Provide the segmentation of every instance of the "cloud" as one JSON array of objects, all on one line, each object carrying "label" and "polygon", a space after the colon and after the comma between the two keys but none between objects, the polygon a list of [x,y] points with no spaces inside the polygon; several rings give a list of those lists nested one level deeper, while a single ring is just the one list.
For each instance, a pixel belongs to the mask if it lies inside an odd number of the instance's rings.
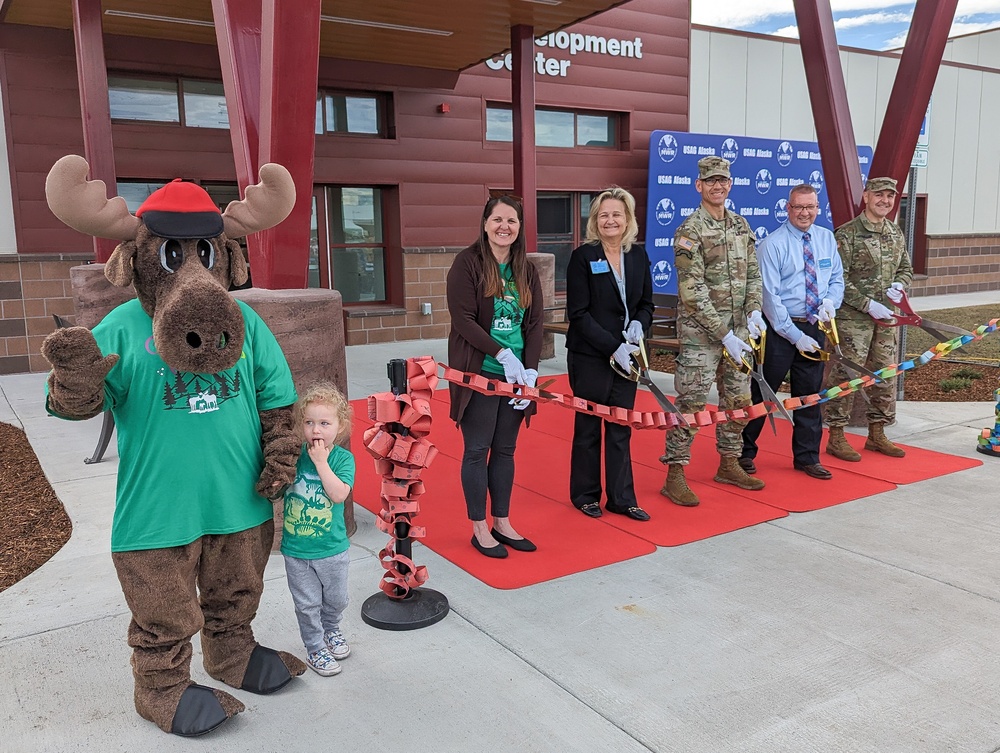
[{"label": "cloud", "polygon": [[799,38],[799,33],[796,25],[792,25],[777,29],[776,31],[772,32],[773,36],[792,38]]},{"label": "cloud", "polygon": [[[775,16],[794,16],[793,0],[756,0],[752,3],[745,0],[692,0],[692,19],[694,23],[732,28],[743,28],[763,22]],[[889,0],[831,0],[832,11],[836,14],[864,11],[886,12],[897,9],[909,18],[912,14],[914,2],[893,2]],[[978,14],[1000,14],[1000,0],[959,0],[955,17],[961,19]]]},{"label": "cloud", "polygon": [[[955,21],[950,29],[949,36],[951,37],[999,28],[1000,28],[1000,22],[988,22],[972,23]],[[905,44],[907,38],[908,30],[901,33],[885,41],[881,49],[884,50],[892,50],[901,49]]]},{"label": "cloud", "polygon": [[907,13],[890,13],[878,12],[880,13],[867,14],[845,17],[835,20],[834,25],[835,29],[840,30],[844,30],[853,28],[883,24],[909,23],[911,19],[912,15]]}]

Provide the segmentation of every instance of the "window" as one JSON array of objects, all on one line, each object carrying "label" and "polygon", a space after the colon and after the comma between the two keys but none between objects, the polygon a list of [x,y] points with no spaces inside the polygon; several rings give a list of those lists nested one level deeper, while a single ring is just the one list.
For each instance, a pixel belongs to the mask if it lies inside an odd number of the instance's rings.
[{"label": "window", "polygon": [[384,302],[386,298],[385,270],[386,248],[383,231],[382,206],[382,190],[376,187],[330,186],[318,189],[314,195],[312,228],[315,235],[310,254],[309,271],[309,286],[314,287],[328,287],[340,291],[345,304],[363,302]]},{"label": "window", "polygon": [[[145,200],[154,192],[165,185],[167,181],[119,180],[116,185],[116,195],[120,196],[125,199],[129,211],[134,214]],[[202,186],[220,209],[223,212],[230,202],[240,199],[239,189],[236,183],[203,183]]]},{"label": "window", "polygon": [[[562,148],[585,147],[618,148],[617,136],[620,116],[615,113],[564,110],[549,108],[535,108],[536,145],[542,147],[558,147]],[[486,112],[486,141],[513,141],[512,109],[510,105],[500,104],[488,104]]]},{"label": "window", "polygon": [[386,138],[390,135],[387,123],[388,100],[384,94],[357,92],[350,93],[333,92],[320,92],[317,100],[316,121],[316,134],[353,134]]},{"label": "window", "polygon": [[112,75],[108,77],[111,119],[178,124],[186,126],[225,129],[229,128],[228,113],[223,84],[219,82],[190,79],[159,79]]}]

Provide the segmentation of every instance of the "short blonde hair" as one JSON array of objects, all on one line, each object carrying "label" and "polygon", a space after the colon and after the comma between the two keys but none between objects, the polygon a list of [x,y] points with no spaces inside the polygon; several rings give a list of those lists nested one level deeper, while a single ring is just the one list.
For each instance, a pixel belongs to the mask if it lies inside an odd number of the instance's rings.
[{"label": "short blonde hair", "polygon": [[332,382],[324,381],[313,384],[300,396],[293,409],[293,420],[297,429],[301,428],[306,408],[313,404],[320,404],[325,405],[333,409],[339,422],[339,433],[336,439],[338,442],[350,434],[353,414],[351,405],[341,391]]},{"label": "short blonde hair", "polygon": [[589,216],[587,224],[586,241],[590,243],[599,242],[600,238],[597,227],[597,218],[602,202],[611,199],[620,201],[625,205],[627,223],[625,232],[622,239],[622,251],[627,253],[638,236],[638,227],[636,217],[636,206],[634,197],[626,190],[618,186],[612,186],[596,196],[591,203]]}]

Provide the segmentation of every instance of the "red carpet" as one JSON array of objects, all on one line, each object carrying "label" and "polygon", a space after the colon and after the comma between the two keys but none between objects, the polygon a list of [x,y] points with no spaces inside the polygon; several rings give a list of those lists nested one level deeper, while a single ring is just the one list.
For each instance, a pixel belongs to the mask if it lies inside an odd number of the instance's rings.
[{"label": "red carpet", "polygon": [[[713,482],[718,464],[713,427],[701,430],[695,440],[687,479],[702,501],[697,508],[681,508],[658,494],[666,472],[658,460],[663,450],[664,432],[655,430],[633,431],[633,471],[638,501],[651,515],[650,522],[639,522],[607,512],[596,521],[574,510],[568,498],[570,444],[573,430],[573,411],[545,404],[519,436],[512,517],[518,531],[540,546],[535,553],[512,552],[506,560],[490,560],[472,549],[460,479],[461,434],[448,417],[448,390],[436,390],[432,404],[435,422],[430,436],[440,453],[423,477],[427,488],[417,523],[427,527],[426,546],[489,585],[498,588],[516,588],[647,554],[659,546],[677,546],[782,517],[791,512],[806,512],[881,493],[901,483],[910,483],[980,465],[980,461],[906,446],[907,457],[896,460],[862,450],[862,463],[845,463],[823,453],[820,461],[835,473],[833,480],[819,481],[791,468],[791,425],[777,418],[777,437],[766,424],[756,462],[767,487],[757,493]],[[358,461],[355,500],[373,513],[379,509],[378,484],[370,458],[361,448],[363,430],[369,426],[366,400],[353,401],[356,416],[353,443]],[[636,404],[641,411],[658,409],[651,394],[640,387]],[[562,374],[547,390],[569,393],[568,379]],[[865,438],[849,436],[850,443],[860,450]]]}]

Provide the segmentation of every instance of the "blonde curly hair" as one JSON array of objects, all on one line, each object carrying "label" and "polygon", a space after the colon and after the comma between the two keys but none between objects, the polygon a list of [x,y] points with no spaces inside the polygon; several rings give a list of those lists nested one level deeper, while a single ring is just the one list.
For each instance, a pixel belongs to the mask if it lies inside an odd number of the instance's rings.
[{"label": "blonde curly hair", "polygon": [[334,409],[339,425],[338,442],[350,434],[353,415],[352,407],[342,392],[332,382],[324,381],[312,385],[300,396],[293,409],[293,418],[296,428],[301,430],[305,411],[308,406],[314,404],[321,404]]}]

